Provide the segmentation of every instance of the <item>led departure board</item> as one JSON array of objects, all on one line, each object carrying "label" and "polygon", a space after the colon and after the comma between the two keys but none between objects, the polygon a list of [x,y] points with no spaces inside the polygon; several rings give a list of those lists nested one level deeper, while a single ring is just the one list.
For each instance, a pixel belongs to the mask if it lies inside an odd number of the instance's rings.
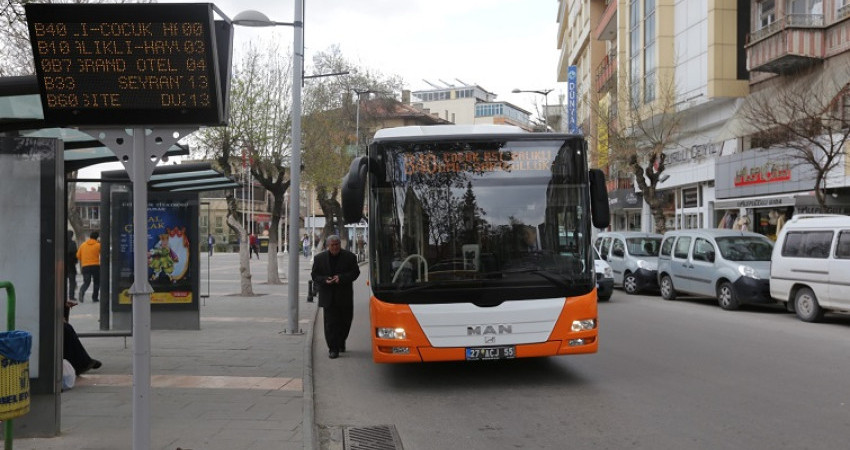
[{"label": "led departure board", "polygon": [[229,31],[226,36],[228,45],[217,44],[216,31],[223,29],[213,21],[213,5],[206,3],[182,4],[30,4],[25,6],[45,120],[58,125],[217,125],[225,122],[225,101],[228,71],[220,71],[218,46],[229,50]]}]

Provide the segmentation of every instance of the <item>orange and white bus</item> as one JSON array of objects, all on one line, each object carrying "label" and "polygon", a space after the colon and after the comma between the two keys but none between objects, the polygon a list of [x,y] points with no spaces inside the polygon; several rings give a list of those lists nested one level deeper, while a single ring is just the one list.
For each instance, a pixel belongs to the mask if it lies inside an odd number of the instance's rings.
[{"label": "orange and white bus", "polygon": [[364,197],[368,197],[370,318],[373,360],[380,363],[503,359],[597,352],[597,302],[591,227],[607,228],[609,213],[603,172],[588,169],[586,142],[581,136],[549,133],[529,133],[515,127],[494,125],[401,127],[378,130],[365,157],[356,158],[343,182],[343,217],[348,224],[363,219]]}]

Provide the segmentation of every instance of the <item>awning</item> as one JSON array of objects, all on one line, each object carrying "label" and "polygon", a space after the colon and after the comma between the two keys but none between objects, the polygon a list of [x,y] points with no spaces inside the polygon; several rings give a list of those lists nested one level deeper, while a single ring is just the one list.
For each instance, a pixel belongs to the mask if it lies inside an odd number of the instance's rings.
[{"label": "awning", "polygon": [[755,208],[783,207],[788,206],[795,206],[797,196],[805,196],[814,195],[812,191],[787,193],[780,194],[717,200],[715,200],[714,205],[715,210],[722,209]]},{"label": "awning", "polygon": [[[155,168],[148,184],[148,190],[155,191],[185,192],[194,191],[206,191],[241,187],[240,183],[236,182],[213,169],[210,163],[191,163],[160,166]],[[102,171],[101,176],[104,182],[130,182],[126,170]]]}]

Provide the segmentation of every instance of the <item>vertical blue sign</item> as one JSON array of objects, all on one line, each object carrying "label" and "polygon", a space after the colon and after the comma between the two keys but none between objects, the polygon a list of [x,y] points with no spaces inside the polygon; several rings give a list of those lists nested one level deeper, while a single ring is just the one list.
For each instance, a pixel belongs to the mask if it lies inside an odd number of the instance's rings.
[{"label": "vertical blue sign", "polygon": [[567,111],[568,131],[569,133],[578,134],[580,131],[577,122],[577,67],[573,65],[568,67],[567,96],[568,94]]}]

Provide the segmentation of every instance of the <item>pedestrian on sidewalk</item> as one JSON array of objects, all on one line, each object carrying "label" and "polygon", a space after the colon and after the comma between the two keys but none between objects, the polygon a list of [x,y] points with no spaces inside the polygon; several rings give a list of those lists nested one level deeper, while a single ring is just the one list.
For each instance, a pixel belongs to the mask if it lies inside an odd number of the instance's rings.
[{"label": "pedestrian on sidewalk", "polygon": [[212,234],[208,234],[208,248],[209,256],[212,256],[213,254],[214,249],[215,239]]},{"label": "pedestrian on sidewalk", "polygon": [[258,238],[255,234],[251,233],[249,237],[249,259],[251,258],[252,253],[256,253],[257,259],[260,259],[259,250],[259,242]]},{"label": "pedestrian on sidewalk", "polygon": [[69,322],[69,313],[71,308],[77,305],[77,302],[71,301],[66,301],[64,311],[63,354],[63,359],[68,360],[74,368],[77,375],[81,375],[93,369],[98,369],[103,365],[100,361],[92,358],[88,353],[82,344],[72,325]]},{"label": "pedestrian on sidewalk", "polygon": [[337,358],[340,352],[346,352],[345,343],[350,331],[353,315],[353,282],[358,278],[360,273],[356,257],[352,252],[342,249],[339,235],[331,235],[326,240],[326,250],[316,255],[312,266],[311,277],[319,295],[319,307],[323,308],[324,328],[325,339],[329,350],[329,357],[333,359]]},{"label": "pedestrian on sidewalk", "polygon": [[101,245],[99,241],[99,231],[92,231],[89,236],[89,239],[80,245],[76,255],[78,260],[80,261],[81,271],[83,275],[83,284],[80,289],[79,296],[79,302],[84,302],[84,295],[89,286],[93,283],[92,302],[99,302],[100,276],[100,259]]}]

